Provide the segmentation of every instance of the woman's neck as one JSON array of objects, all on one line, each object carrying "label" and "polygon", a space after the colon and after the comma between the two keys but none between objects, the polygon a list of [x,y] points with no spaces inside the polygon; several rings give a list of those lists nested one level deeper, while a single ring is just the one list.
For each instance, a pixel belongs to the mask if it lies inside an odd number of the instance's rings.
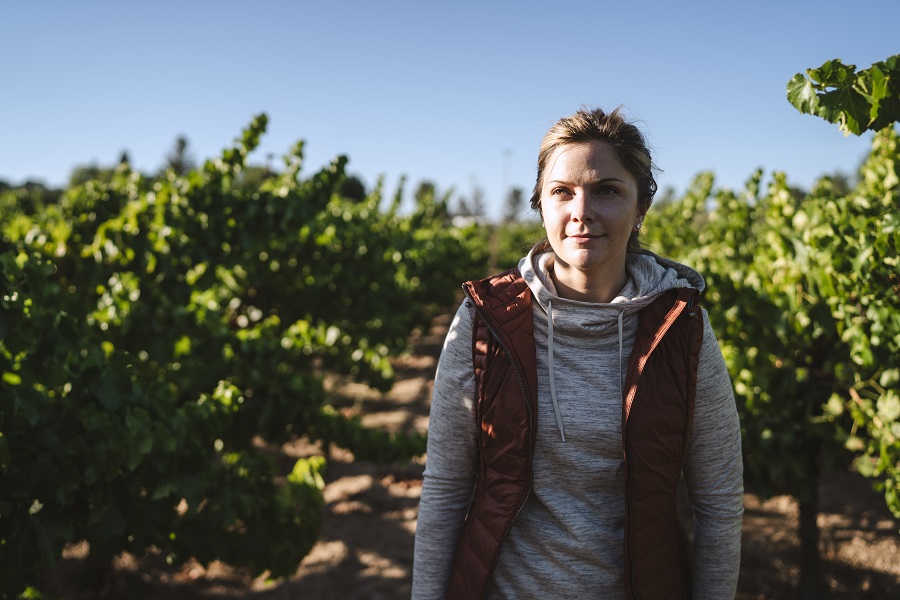
[{"label": "woman's neck", "polygon": [[625,286],[627,279],[626,271],[623,264],[620,272],[613,274],[588,273],[575,268],[559,264],[549,264],[549,275],[555,286],[557,295],[562,298],[584,302],[599,303],[610,303]]}]

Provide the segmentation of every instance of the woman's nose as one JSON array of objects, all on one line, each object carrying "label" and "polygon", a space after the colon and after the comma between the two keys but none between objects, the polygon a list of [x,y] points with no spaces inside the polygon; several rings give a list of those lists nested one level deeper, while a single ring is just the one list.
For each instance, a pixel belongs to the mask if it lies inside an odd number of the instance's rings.
[{"label": "woman's nose", "polygon": [[593,220],[590,204],[584,190],[580,190],[575,192],[574,196],[570,202],[571,210],[570,216],[573,221],[580,222],[589,222]]}]

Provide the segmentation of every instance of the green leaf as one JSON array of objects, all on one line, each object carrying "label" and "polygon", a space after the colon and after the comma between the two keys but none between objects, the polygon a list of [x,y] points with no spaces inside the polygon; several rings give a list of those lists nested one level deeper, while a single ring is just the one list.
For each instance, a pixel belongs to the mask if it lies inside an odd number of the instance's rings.
[{"label": "green leaf", "polygon": [[60,540],[54,538],[43,522],[40,515],[34,515],[29,518],[33,537],[37,544],[42,563],[45,565],[51,566],[55,564],[60,554],[62,544]]},{"label": "green leaf", "polygon": [[0,432],[0,472],[6,473],[12,461],[12,460],[7,439],[3,432]]},{"label": "green leaf", "polygon": [[297,460],[293,468],[292,472],[287,479],[293,483],[302,484],[313,487],[320,490],[324,489],[324,480],[321,473],[325,465],[325,458],[321,456],[314,456]]},{"label": "green leaf", "polygon": [[159,500],[177,492],[177,489],[174,481],[169,480],[165,480],[153,490],[151,497],[152,500]]},{"label": "green leaf", "polygon": [[896,421],[900,416],[900,396],[892,391],[888,391],[877,401],[877,410],[879,415],[886,421]]},{"label": "green leaf", "polygon": [[117,410],[124,400],[123,395],[117,387],[119,374],[107,368],[101,376],[99,385],[96,392],[98,398],[102,406],[108,411],[113,412]]},{"label": "green leaf", "polygon": [[890,386],[896,385],[900,379],[900,368],[890,368],[884,370],[881,375],[879,379],[879,383],[881,386],[886,388]]},{"label": "green leaf", "polygon": [[856,69],[855,65],[844,65],[839,58],[828,61],[818,68],[808,70],[809,77],[818,82],[820,86],[831,87],[841,87],[852,83],[856,79],[855,71]]},{"label": "green leaf", "polygon": [[864,246],[857,256],[853,259],[852,264],[854,271],[861,272],[869,266],[868,264],[872,257],[874,252],[874,246]]},{"label": "green leaf", "polygon": [[815,88],[812,83],[803,74],[797,73],[789,82],[787,88],[787,97],[790,103],[802,113],[816,115],[819,103]]},{"label": "green leaf", "polygon": [[152,424],[148,413],[140,408],[128,410],[125,421],[128,432],[127,440],[128,444],[127,454],[125,458],[125,466],[130,470],[136,469],[148,453],[152,450],[154,441],[151,428]]},{"label": "green leaf", "polygon": [[889,73],[885,72],[877,63],[866,71],[862,72],[858,78],[856,87],[869,101],[875,103],[885,98],[888,94],[890,79]]}]

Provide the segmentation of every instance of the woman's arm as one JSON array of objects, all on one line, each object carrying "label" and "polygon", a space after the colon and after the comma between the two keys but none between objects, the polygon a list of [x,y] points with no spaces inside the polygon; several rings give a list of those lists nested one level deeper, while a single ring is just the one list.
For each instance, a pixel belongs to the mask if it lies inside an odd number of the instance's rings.
[{"label": "woman's arm", "polygon": [[443,599],[446,595],[452,564],[461,530],[472,496],[478,461],[474,403],[475,384],[472,357],[472,310],[463,304],[458,310],[449,330],[438,365],[433,389],[428,433],[427,458],[416,530],[413,572],[412,597],[417,600]]},{"label": "woman's arm", "polygon": [[694,413],[692,435],[684,470],[694,515],[694,567],[693,598],[698,599],[723,599],[735,597],[740,561],[741,539],[741,522],[743,511],[743,473],[740,428],[731,381],[720,349],[707,317],[704,312],[704,335],[698,369],[697,392]]}]

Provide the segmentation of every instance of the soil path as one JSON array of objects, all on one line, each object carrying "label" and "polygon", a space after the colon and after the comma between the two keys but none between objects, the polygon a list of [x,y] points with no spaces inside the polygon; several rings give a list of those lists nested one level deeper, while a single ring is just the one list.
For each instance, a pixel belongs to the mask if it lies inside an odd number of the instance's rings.
[{"label": "soil path", "polygon": [[[252,598],[262,600],[312,599],[400,600],[409,598],[414,534],[423,463],[380,465],[354,459],[349,453],[331,449],[328,458],[325,516],[320,540],[290,579],[275,582],[251,578],[219,562],[204,568],[195,562],[174,570],[153,553],[139,559],[129,555],[118,557],[114,573],[93,571],[82,547],[73,546],[57,569],[48,577],[44,590],[65,599],[122,598],[137,599],[160,598],[175,599]],[[872,491],[870,483],[852,472],[829,476],[822,484],[821,549],[829,597],[850,600],[900,598],[900,522],[889,514],[880,495]],[[737,600],[792,599],[798,578],[799,542],[796,534],[797,508],[795,501],[783,496],[763,500],[751,493],[745,495],[742,566]],[[396,362],[397,384],[384,396],[350,381],[332,380],[330,386],[343,409],[364,415],[365,424],[396,430],[426,430],[431,386],[447,322],[447,317],[436,321],[431,331],[415,340],[415,353]],[[290,454],[308,453],[311,448],[298,444],[284,450]]]}]

